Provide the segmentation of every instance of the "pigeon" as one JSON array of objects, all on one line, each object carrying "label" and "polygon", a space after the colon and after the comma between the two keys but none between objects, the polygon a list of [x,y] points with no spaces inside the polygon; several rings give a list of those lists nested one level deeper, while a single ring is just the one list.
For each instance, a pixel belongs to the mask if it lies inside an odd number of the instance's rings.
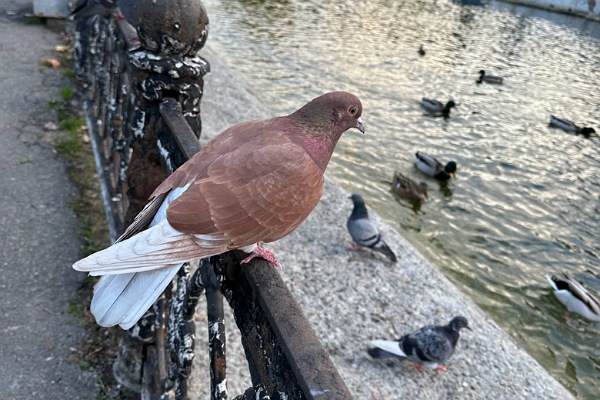
[{"label": "pigeon", "polygon": [[571,121],[564,119],[551,115],[549,121],[549,125],[552,126],[557,127],[567,132],[584,135],[584,137],[589,138],[591,134],[595,133],[595,129],[590,127],[580,127]]},{"label": "pigeon", "polygon": [[459,338],[460,329],[465,328],[470,330],[467,319],[461,316],[457,316],[452,319],[449,324],[444,326],[436,325],[426,326],[406,335],[395,341],[385,340],[374,340],[370,342],[371,348],[368,349],[368,353],[374,358],[383,358],[396,357],[402,359],[406,359],[416,364],[416,368],[422,372],[426,369],[448,370],[444,363],[453,355]]},{"label": "pigeon", "polygon": [[503,82],[503,78],[501,77],[486,74],[485,70],[480,70],[479,72],[480,76],[476,83],[479,84],[483,82],[484,82],[492,84],[502,84]]},{"label": "pigeon", "polygon": [[305,220],[318,203],[324,191],[324,172],[340,136],[348,129],[355,128],[364,133],[361,102],[355,95],[345,92],[330,92],[314,99],[290,115],[259,121],[251,121],[232,126],[214,138],[156,188],[146,205],[115,244],[76,262],[73,269],[103,276],[94,288],[91,310],[98,324],[105,327],[119,325],[124,329],[130,329],[158,298],[184,263],[238,249],[250,254],[242,264],[257,256],[278,265],[273,254],[261,246],[260,242],[273,242],[291,233]]},{"label": "pigeon", "polygon": [[456,162],[452,161],[448,162],[445,166],[433,156],[424,152],[416,152],[414,155],[415,166],[424,173],[438,180],[444,181],[449,180],[456,171],[457,167]]},{"label": "pigeon", "polygon": [[592,321],[600,321],[600,302],[594,297],[580,284],[575,280],[571,278],[564,272],[562,279],[555,276],[547,276],[548,281],[552,287],[554,293],[557,298],[569,311],[574,312]]},{"label": "pigeon", "polygon": [[438,116],[442,115],[445,119],[449,118],[451,109],[457,106],[453,100],[449,100],[445,105],[441,102],[437,100],[426,98],[422,98],[420,101],[421,106],[429,112],[433,114]]},{"label": "pigeon", "polygon": [[360,249],[365,248],[369,248],[383,254],[393,262],[397,262],[397,257],[382,238],[377,227],[369,217],[367,209],[364,200],[360,194],[353,193],[350,198],[353,202],[354,206],[353,210],[347,221],[347,228],[353,240]]}]

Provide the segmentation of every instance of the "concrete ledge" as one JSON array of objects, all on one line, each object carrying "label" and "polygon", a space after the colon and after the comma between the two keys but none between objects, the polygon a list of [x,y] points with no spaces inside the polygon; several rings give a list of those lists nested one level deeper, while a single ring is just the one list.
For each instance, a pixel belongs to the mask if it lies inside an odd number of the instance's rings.
[{"label": "concrete ledge", "polygon": [[[337,184],[328,178],[324,196],[316,210],[302,226],[288,237],[266,246],[274,251],[282,265],[283,278],[298,301],[349,388],[356,399],[373,399],[375,392],[382,399],[491,399],[500,400],[531,399],[574,399],[572,395],[523,350],[469,299],[457,289],[398,233],[385,224],[375,215],[386,240],[399,256],[399,262],[395,265],[369,252],[347,252],[346,247],[351,243],[344,224],[353,207],[347,193]],[[450,371],[420,373],[407,362],[372,360],[366,353],[367,341],[379,338],[396,338],[425,324],[446,323],[455,315],[462,315],[468,318],[473,331],[463,331],[456,353],[448,364]],[[202,106],[203,140],[210,138],[232,124],[247,120],[269,117],[271,113],[230,69],[221,63],[209,48],[201,53],[211,64],[211,73],[206,76]],[[198,306],[196,358],[190,386],[190,398],[208,398],[209,382],[205,305]],[[228,338],[228,384],[230,397],[240,394],[251,385],[243,353],[233,320],[227,320]],[[368,125],[370,112],[366,108],[362,117]],[[298,99],[299,106],[311,99]]]}]

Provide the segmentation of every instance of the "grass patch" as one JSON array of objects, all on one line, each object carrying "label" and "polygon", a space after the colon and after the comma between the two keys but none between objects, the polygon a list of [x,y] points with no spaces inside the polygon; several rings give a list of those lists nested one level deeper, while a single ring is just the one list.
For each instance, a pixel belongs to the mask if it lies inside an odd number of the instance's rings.
[{"label": "grass patch", "polygon": [[[58,89],[57,99],[48,103],[48,108],[57,112],[58,130],[52,133],[51,141],[55,150],[68,164],[67,170],[71,180],[79,190],[80,196],[72,200],[70,207],[77,215],[80,221],[80,236],[83,241],[79,256],[84,257],[110,245],[108,230],[93,153],[85,124],[85,119],[79,114],[82,107],[78,103],[74,84]],[[94,285],[99,278],[88,276],[82,281],[75,301],[67,305],[67,311],[79,318],[79,323],[89,332],[85,342],[79,344],[76,361],[81,369],[94,371],[98,377],[97,384],[99,391],[96,400],[120,399],[125,400],[139,398],[139,394],[135,394],[121,387],[115,380],[112,373],[112,366],[117,354],[117,347],[121,334],[120,328],[101,328],[89,310]],[[73,76],[72,69],[62,74],[68,77]],[[70,68],[69,62],[63,62],[65,68]]]},{"label": "grass patch", "polygon": [[30,16],[26,18],[26,23],[29,25],[45,25],[45,19],[41,17],[34,16]]}]

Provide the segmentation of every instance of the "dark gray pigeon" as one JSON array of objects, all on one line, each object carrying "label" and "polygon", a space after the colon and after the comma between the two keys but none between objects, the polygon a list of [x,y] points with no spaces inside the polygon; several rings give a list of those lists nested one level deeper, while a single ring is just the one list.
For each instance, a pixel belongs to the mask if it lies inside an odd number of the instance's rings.
[{"label": "dark gray pigeon", "polygon": [[369,342],[373,347],[368,349],[368,353],[375,358],[381,358],[396,357],[402,359],[406,359],[415,363],[418,370],[423,372],[425,368],[443,370],[448,370],[444,364],[453,354],[459,338],[459,331],[463,328],[469,328],[467,319],[461,316],[457,316],[452,319],[448,325],[442,326],[437,325],[426,326],[406,335],[395,341],[385,340],[376,340]]},{"label": "dark gray pigeon", "polygon": [[361,248],[369,248],[383,254],[393,262],[398,261],[395,255],[382,238],[376,225],[370,220],[364,200],[361,195],[355,193],[350,197],[353,202],[354,206],[353,210],[347,222],[347,227],[350,234],[355,243]]}]

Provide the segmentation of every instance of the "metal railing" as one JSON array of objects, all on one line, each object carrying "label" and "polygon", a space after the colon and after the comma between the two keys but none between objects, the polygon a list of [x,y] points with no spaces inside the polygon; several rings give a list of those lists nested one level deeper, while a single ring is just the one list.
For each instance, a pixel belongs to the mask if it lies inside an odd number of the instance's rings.
[{"label": "metal railing", "polygon": [[[203,292],[207,300],[211,389],[211,399],[226,399],[226,346],[223,299],[230,305],[240,332],[253,386],[235,399],[350,399],[351,395],[299,306],[287,288],[275,266],[259,258],[240,267],[244,253],[234,251],[203,260],[192,274],[190,265],[183,266],[172,283],[140,321],[122,336],[113,370],[119,383],[141,393],[143,399],[188,398],[187,383],[194,357],[195,329],[192,316]],[[201,130],[200,109],[204,75],[209,72],[209,64],[197,54],[206,39],[206,29],[177,26],[177,16],[188,10],[179,0],[165,20],[155,19],[147,23],[138,19],[136,28],[115,14],[100,17],[77,37],[76,54],[76,73],[82,91],[113,242],[142,208],[153,189],[169,174],[200,150],[198,138]],[[194,31],[203,33],[191,41],[178,33]],[[148,42],[153,37],[151,28],[160,33],[163,43]],[[152,7],[153,2],[141,2],[137,10],[141,16],[144,7]]]}]

